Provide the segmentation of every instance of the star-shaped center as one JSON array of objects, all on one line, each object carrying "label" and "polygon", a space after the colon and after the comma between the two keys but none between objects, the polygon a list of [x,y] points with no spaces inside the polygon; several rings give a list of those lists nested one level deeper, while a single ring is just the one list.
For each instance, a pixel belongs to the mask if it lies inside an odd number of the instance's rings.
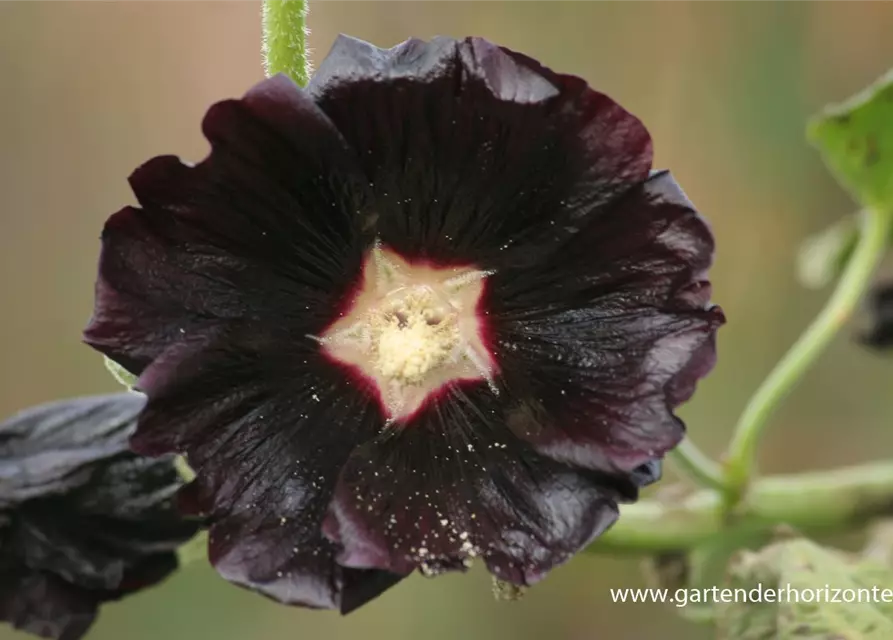
[{"label": "star-shaped center", "polygon": [[395,253],[376,244],[367,257],[362,270],[362,282],[347,312],[320,336],[314,336],[329,356],[356,369],[376,386],[386,415],[390,423],[408,418],[419,410],[428,398],[449,384],[462,380],[485,380],[494,391],[495,362],[484,344],[478,306],[486,278],[491,272],[459,267],[438,268],[427,265],[411,264]]}]

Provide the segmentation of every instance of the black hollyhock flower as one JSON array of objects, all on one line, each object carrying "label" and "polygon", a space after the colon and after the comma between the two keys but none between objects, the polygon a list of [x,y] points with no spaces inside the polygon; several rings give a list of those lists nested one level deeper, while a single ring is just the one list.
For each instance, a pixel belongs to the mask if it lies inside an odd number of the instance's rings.
[{"label": "black hollyhock flower", "polygon": [[869,304],[869,310],[871,317],[871,327],[860,337],[866,345],[879,349],[888,349],[893,348],[893,282],[887,282],[876,287],[870,295]]},{"label": "black hollyhock flower", "polygon": [[418,567],[429,573],[465,567],[477,556],[501,579],[524,586],[536,581],[612,525],[619,501],[635,500],[639,486],[658,478],[661,457],[683,437],[684,426],[672,413],[715,362],[714,334],[724,317],[709,301],[713,240],[708,227],[667,172],[651,172],[651,139],[640,121],[578,78],[554,73],[529,58],[478,39],[410,40],[388,51],[342,36],[304,91],[282,76],[261,82],[242,99],[215,104],[202,123],[212,153],[195,167],[170,156],[151,159],[129,178],[140,205],[116,212],[105,226],[94,317],[86,332],[87,342],[132,372],[149,399],[131,444],[142,453],[185,452],[198,477],[182,497],[187,508],[210,517],[210,557],[222,576],[284,602],[348,610],[360,605]]},{"label": "black hollyhock flower", "polygon": [[170,456],[156,459],[140,458],[129,451],[128,442],[145,399],[131,393],[74,399],[42,405],[16,415],[0,425],[0,618],[23,630],[46,637],[67,640],[79,639],[93,622],[100,603],[115,600],[160,581],[177,568],[176,548],[197,533],[198,523],[181,518],[171,500],[182,483]]}]

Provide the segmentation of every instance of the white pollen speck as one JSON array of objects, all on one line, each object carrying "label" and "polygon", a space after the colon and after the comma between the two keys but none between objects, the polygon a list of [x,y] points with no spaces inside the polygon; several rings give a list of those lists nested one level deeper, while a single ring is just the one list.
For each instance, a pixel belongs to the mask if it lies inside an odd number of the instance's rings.
[{"label": "white pollen speck", "polygon": [[439,521],[441,526],[445,527],[448,525],[449,521],[448,519],[442,519]]}]

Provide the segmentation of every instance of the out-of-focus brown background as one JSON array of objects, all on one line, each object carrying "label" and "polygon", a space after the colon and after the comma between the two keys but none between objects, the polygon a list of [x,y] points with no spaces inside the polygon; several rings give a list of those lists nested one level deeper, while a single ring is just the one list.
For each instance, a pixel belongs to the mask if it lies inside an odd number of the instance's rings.
[{"label": "out-of-focus brown background", "polygon": [[[671,168],[692,199],[712,221],[718,240],[714,293],[730,319],[720,335],[720,364],[683,412],[695,440],[719,454],[749,393],[821,304],[827,292],[804,292],[794,278],[794,253],[800,240],[854,208],[803,140],[804,120],[826,102],[849,96],[893,64],[893,3],[862,3],[342,2],[312,3],[312,45],[319,60],[339,31],[387,46],[411,36],[480,35],[538,58],[554,69],[581,75],[642,118],[654,135],[658,165]],[[132,200],[125,178],[134,167],[155,154],[176,153],[197,161],[207,150],[198,125],[207,106],[218,99],[239,95],[261,78],[259,2],[0,2],[0,310],[0,417],[30,404],[66,395],[115,390],[98,356],[80,343],[79,334],[90,313],[99,230],[106,216]],[[637,561],[584,556],[557,570],[518,604],[494,602],[483,572],[428,580],[416,576],[349,617],[282,607],[225,583],[200,561],[160,587],[104,609],[90,640],[210,638],[217,640],[460,639],[702,639],[709,635],[655,604],[611,604],[608,588],[642,586]],[[891,455],[893,448],[890,389],[893,362],[868,354],[842,336],[779,412],[761,455],[765,470],[798,470]],[[24,638],[0,626],[1,640]]]}]

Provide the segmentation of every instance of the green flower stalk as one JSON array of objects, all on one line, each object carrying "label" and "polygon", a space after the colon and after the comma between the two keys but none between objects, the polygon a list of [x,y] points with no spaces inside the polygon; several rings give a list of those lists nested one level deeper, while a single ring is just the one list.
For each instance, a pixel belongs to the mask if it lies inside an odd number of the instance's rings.
[{"label": "green flower stalk", "polygon": [[306,86],[311,74],[311,66],[308,53],[307,38],[309,31],[306,26],[306,19],[308,12],[308,3],[304,0],[265,0],[263,4],[263,48],[267,77],[283,73],[300,86]]}]

